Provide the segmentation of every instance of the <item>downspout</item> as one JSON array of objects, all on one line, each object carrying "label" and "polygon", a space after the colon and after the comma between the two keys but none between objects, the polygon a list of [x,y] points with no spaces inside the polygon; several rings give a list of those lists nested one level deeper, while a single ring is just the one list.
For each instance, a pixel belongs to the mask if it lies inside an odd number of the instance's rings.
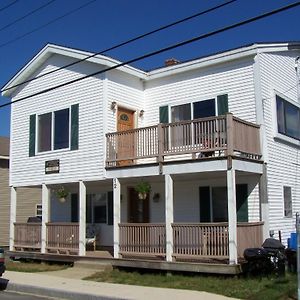
[{"label": "downspout", "polygon": [[267,138],[264,117],[264,104],[262,95],[261,80],[261,72],[260,67],[261,59],[259,51],[254,58],[254,84],[255,96],[256,118],[256,122],[260,127],[260,141],[261,149],[263,164],[263,172],[260,178],[259,185],[260,212],[260,220],[264,222],[263,231],[263,239],[269,238],[269,209],[268,184],[267,171],[268,155]]}]

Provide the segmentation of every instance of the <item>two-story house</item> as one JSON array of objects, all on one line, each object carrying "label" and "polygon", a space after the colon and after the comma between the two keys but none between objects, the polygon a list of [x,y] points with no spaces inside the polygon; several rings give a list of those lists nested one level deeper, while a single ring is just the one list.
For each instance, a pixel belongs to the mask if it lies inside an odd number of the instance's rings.
[{"label": "two-story house", "polygon": [[[260,43],[246,46],[181,63],[170,64],[147,73],[129,65],[118,66],[120,61],[101,55],[96,55],[82,62],[73,64],[93,53],[50,44],[45,47],[3,87],[2,94],[12,99],[11,126],[11,214],[10,251],[35,250],[44,254],[86,255],[86,238],[92,231],[97,241],[97,248],[112,248],[114,258],[158,259],[169,263],[188,260],[221,259],[235,266],[246,247],[259,246],[272,229],[277,237],[280,230],[283,243],[294,228],[296,212],[299,208],[299,157],[299,103],[297,97],[297,78],[295,70],[295,59],[300,53],[300,43]],[[19,200],[19,187],[38,186],[42,191],[42,223],[37,225],[14,223]],[[66,201],[59,199],[57,191],[62,189],[70,193]],[[149,186],[144,195],[138,193],[141,186]]]}]

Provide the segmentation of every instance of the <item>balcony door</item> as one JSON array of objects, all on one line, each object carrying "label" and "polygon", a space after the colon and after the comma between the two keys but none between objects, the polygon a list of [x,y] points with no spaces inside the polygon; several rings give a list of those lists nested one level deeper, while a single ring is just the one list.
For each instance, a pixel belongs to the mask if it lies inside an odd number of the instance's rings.
[{"label": "balcony door", "polygon": [[[135,153],[134,133],[130,132],[126,133],[124,132],[124,134],[119,135],[118,144],[118,157],[116,158],[120,159],[124,158],[124,160],[118,161],[118,166],[124,166],[132,164]],[[134,116],[135,112],[121,107],[118,107],[117,120],[117,130],[118,132],[134,129]],[[130,158],[132,159],[127,159]]]}]

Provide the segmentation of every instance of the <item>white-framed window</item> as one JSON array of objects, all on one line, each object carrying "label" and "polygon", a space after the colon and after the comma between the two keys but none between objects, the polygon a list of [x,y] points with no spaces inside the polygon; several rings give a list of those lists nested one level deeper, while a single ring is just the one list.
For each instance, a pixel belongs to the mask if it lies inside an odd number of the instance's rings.
[{"label": "white-framed window", "polygon": [[37,152],[42,152],[63,149],[70,149],[70,108],[66,108],[59,110],[43,114],[38,115],[37,120]]},{"label": "white-framed window", "polygon": [[276,94],[276,103],[277,125],[277,129],[278,133],[282,134],[289,137],[299,140],[300,140],[300,108],[289,101],[280,96]]},{"label": "white-framed window", "polygon": [[292,217],[292,194],[291,187],[288,186],[284,186],[283,188],[284,212],[284,216],[290,218]]},{"label": "white-framed window", "polygon": [[35,213],[36,217],[42,218],[42,204],[36,204],[36,208]]}]

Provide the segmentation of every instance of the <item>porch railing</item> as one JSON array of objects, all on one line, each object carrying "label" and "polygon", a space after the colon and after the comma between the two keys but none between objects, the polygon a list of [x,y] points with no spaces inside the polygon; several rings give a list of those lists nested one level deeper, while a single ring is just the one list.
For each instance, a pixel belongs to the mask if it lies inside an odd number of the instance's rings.
[{"label": "porch railing", "polygon": [[41,249],[41,223],[14,223],[14,247],[16,248],[20,248],[21,250],[28,249],[37,249],[35,250]]},{"label": "porch railing", "polygon": [[166,251],[166,247],[165,238],[166,240],[165,231],[165,224],[133,223],[123,223],[119,224],[120,232],[120,253],[123,254],[148,255],[161,256],[165,255]]},{"label": "porch railing", "polygon": [[188,257],[192,256],[227,258],[229,254],[228,253],[228,227],[227,223],[206,223],[188,224],[178,223],[176,224],[172,224],[173,232],[173,236],[174,248],[173,255],[176,257]]},{"label": "porch railing", "polygon": [[74,252],[79,253],[79,223],[46,223],[47,237],[46,248],[48,252],[54,251],[58,252],[63,251],[70,252]]},{"label": "porch railing", "polygon": [[205,118],[166,124],[160,124],[153,126],[111,133],[106,134],[107,157],[106,162],[107,167],[120,166],[125,161],[129,164],[134,164],[148,162],[162,162],[168,157],[173,157],[187,154],[191,154],[193,158],[199,158],[211,156],[241,155],[253,159],[259,159],[261,155],[259,139],[259,126],[235,117],[230,113],[225,116],[221,116]]},{"label": "porch railing", "polygon": [[237,247],[238,255],[239,257],[243,257],[243,253],[246,248],[250,248],[261,247],[261,246],[263,242],[263,222],[252,222],[248,223],[238,223],[237,230],[237,243],[238,241]]}]

